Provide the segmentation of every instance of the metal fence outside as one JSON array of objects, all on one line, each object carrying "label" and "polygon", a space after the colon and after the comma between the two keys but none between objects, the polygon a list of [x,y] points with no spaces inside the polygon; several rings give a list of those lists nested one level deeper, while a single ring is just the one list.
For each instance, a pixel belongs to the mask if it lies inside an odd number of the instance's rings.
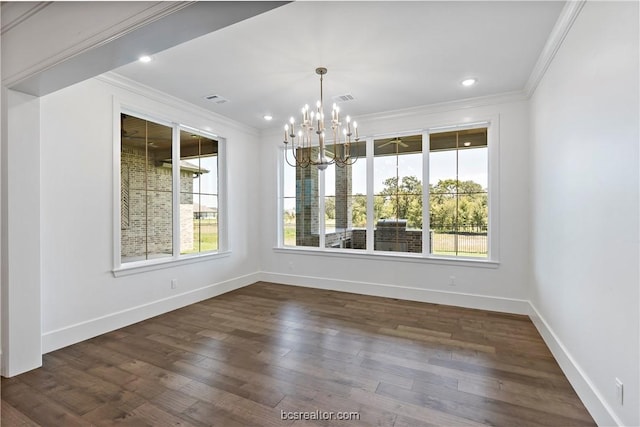
[{"label": "metal fence outside", "polygon": [[488,252],[488,239],[486,233],[452,232],[439,232],[431,230],[430,236],[431,253],[438,254],[468,254],[471,256],[486,255]]}]

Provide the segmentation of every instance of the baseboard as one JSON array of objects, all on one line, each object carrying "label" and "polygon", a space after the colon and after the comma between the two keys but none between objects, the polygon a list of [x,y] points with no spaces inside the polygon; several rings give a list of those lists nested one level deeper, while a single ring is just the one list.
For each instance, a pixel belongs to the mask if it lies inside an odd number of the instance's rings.
[{"label": "baseboard", "polygon": [[442,291],[386,284],[353,281],[267,272],[261,272],[262,281],[291,285],[355,293],[359,294],[392,298],[447,305],[525,315],[529,314],[529,302],[525,300],[461,293]]},{"label": "baseboard", "polygon": [[559,365],[563,372],[589,412],[599,426],[623,426],[622,421],[618,418],[586,374],[580,367],[546,321],[541,315],[534,305],[530,302],[530,309],[529,316]]},{"label": "baseboard", "polygon": [[138,322],[230,291],[244,287],[260,280],[259,272],[242,276],[162,299],[76,324],[42,334],[42,343],[43,353],[47,353]]}]

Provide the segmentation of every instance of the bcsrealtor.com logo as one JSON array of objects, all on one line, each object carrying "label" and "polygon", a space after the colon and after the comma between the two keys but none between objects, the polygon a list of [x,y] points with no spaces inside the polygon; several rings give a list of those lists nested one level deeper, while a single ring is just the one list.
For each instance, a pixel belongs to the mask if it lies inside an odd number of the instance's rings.
[{"label": "bcsrealtor.com logo", "polygon": [[281,420],[319,420],[323,421],[328,420],[349,421],[354,420],[360,420],[360,416],[359,412],[345,412],[323,411],[318,410],[314,411],[285,411],[281,410]]}]

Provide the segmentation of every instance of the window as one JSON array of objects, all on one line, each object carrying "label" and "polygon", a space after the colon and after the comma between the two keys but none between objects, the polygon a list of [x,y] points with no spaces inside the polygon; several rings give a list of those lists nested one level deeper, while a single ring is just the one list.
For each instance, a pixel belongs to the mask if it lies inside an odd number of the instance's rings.
[{"label": "window", "polygon": [[488,257],[488,161],[487,128],[480,128],[431,134],[429,159],[430,253],[440,255],[475,257]]},{"label": "window", "polygon": [[[366,174],[365,142],[351,143],[351,155],[359,158],[354,164],[341,167],[332,164],[323,171],[319,171],[315,166],[291,168],[286,162],[286,153],[283,152],[283,184],[282,195],[283,229],[282,242],[283,246],[314,247],[349,249],[365,249],[366,242]],[[317,148],[313,148],[311,155],[317,157]],[[324,184],[321,197],[320,184]],[[343,149],[340,145],[336,149]],[[324,215],[319,214],[323,211]]]},{"label": "window", "polygon": [[422,187],[422,135],[412,135],[412,136],[388,138],[374,141],[374,223],[375,227],[374,236],[374,251],[385,251],[422,253],[423,192]]},{"label": "window", "polygon": [[180,130],[180,242],[181,254],[209,252],[217,250],[219,245],[218,238],[218,142],[210,138],[188,131]]},{"label": "window", "polygon": [[[344,249],[366,249],[366,159],[365,152],[366,142],[356,142],[352,142],[350,148],[351,152],[357,159],[353,164],[342,167],[331,165],[324,171],[325,244],[325,248]],[[341,149],[340,144],[337,149]]]},{"label": "window", "polygon": [[358,142],[355,147],[359,160],[351,166],[331,165],[321,172],[315,167],[292,167],[285,162],[286,151],[283,155],[283,186],[281,193],[283,232],[281,242],[284,247],[312,247],[327,250],[358,250],[368,254],[402,253],[436,258],[489,259],[489,242],[489,129],[483,121],[466,127],[451,126],[423,133],[405,134]]},{"label": "window", "polygon": [[[319,243],[320,208],[319,199],[319,172],[317,168],[312,166],[295,168],[288,166],[284,170],[284,214],[283,241],[285,246],[295,246],[318,247]],[[311,154],[317,157],[317,150]]]},{"label": "window", "polygon": [[174,259],[182,255],[216,252],[220,246],[218,229],[219,207],[218,170],[219,148],[220,142],[205,132],[188,129],[177,124],[158,121],[127,113],[120,113],[120,120],[120,246],[119,260],[121,265],[161,259]]},{"label": "window", "polygon": [[172,143],[172,127],[129,115],[121,114],[122,127],[121,138],[121,255],[123,263],[172,256],[173,251],[172,214],[172,167],[171,163]]}]

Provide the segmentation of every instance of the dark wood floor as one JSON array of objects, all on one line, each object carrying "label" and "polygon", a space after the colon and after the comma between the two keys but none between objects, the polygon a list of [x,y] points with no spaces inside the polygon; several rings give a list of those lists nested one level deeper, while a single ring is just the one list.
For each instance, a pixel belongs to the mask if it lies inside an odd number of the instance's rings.
[{"label": "dark wood floor", "polygon": [[[1,426],[75,426],[98,425],[159,426],[277,426],[288,425],[393,426],[397,427],[494,425],[503,426],[552,426],[595,425],[528,317],[265,283],[260,283],[148,320],[45,355],[43,367],[10,379],[2,379]],[[360,420],[328,421],[281,420],[282,412],[318,411],[358,412]]]}]

